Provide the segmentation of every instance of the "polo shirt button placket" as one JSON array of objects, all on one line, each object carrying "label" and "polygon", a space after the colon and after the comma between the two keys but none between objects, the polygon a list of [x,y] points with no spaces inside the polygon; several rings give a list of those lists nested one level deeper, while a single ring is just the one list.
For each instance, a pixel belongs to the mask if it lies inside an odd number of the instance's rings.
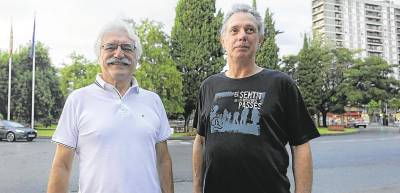
[{"label": "polo shirt button placket", "polygon": [[120,99],[119,103],[119,107],[118,114],[122,117],[128,117],[130,113],[129,110],[129,109],[124,103],[122,99]]}]

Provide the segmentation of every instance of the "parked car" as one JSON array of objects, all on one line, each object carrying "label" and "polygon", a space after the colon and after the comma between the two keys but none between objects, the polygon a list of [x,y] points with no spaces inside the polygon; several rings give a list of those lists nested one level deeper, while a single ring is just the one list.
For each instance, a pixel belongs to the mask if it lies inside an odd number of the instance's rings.
[{"label": "parked car", "polygon": [[11,121],[4,120],[0,120],[0,140],[5,139],[10,142],[16,141],[18,139],[26,139],[27,141],[31,141],[37,137],[37,131],[34,129],[25,126],[19,123]]},{"label": "parked car", "polygon": [[362,127],[366,128],[368,124],[368,123],[363,120],[353,120],[348,122],[348,126],[351,127],[357,128]]}]

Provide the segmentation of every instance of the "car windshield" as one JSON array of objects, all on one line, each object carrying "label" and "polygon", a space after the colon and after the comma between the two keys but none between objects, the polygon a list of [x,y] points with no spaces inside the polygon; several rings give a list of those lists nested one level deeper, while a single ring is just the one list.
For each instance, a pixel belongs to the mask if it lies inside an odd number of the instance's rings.
[{"label": "car windshield", "polygon": [[21,124],[16,122],[8,121],[3,121],[3,123],[5,126],[14,127],[25,127]]}]

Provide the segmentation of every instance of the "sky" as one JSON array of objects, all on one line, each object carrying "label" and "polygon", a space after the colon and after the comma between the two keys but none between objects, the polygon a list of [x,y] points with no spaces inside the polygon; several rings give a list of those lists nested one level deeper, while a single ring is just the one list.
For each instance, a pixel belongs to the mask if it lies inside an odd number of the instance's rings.
[{"label": "sky", "polygon": [[[32,38],[34,12],[36,15],[36,40],[41,42],[48,46],[51,60],[54,65],[59,66],[64,63],[70,63],[69,56],[74,51],[80,54],[91,60],[96,59],[93,49],[98,33],[104,24],[117,18],[132,18],[136,21],[140,21],[147,18],[153,20],[163,23],[165,32],[169,35],[174,22],[175,14],[175,8],[178,0],[94,0],[0,0],[0,49],[4,51],[8,50],[9,42],[11,19],[13,24],[14,40],[14,50],[20,46],[28,44]],[[311,32],[311,0],[257,0],[257,9],[264,18],[266,8],[269,8],[274,14],[275,25],[276,29],[285,32],[277,36],[277,43],[280,49],[279,55],[297,54],[302,46],[303,38],[303,34]],[[246,3],[251,5],[252,0],[216,0],[216,6],[217,10],[221,9],[225,13],[235,3]]]}]

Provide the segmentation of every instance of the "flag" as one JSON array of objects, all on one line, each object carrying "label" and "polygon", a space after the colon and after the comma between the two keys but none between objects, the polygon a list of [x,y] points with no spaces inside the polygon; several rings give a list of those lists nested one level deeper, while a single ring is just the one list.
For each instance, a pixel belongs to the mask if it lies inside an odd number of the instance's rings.
[{"label": "flag", "polygon": [[29,55],[30,58],[33,58],[35,50],[35,24],[36,16],[35,14],[34,21],[33,29],[32,42],[31,49]]},{"label": "flag", "polygon": [[10,42],[9,47],[9,55],[11,58],[13,51],[13,27],[11,22],[10,38],[10,40],[9,44]]}]

